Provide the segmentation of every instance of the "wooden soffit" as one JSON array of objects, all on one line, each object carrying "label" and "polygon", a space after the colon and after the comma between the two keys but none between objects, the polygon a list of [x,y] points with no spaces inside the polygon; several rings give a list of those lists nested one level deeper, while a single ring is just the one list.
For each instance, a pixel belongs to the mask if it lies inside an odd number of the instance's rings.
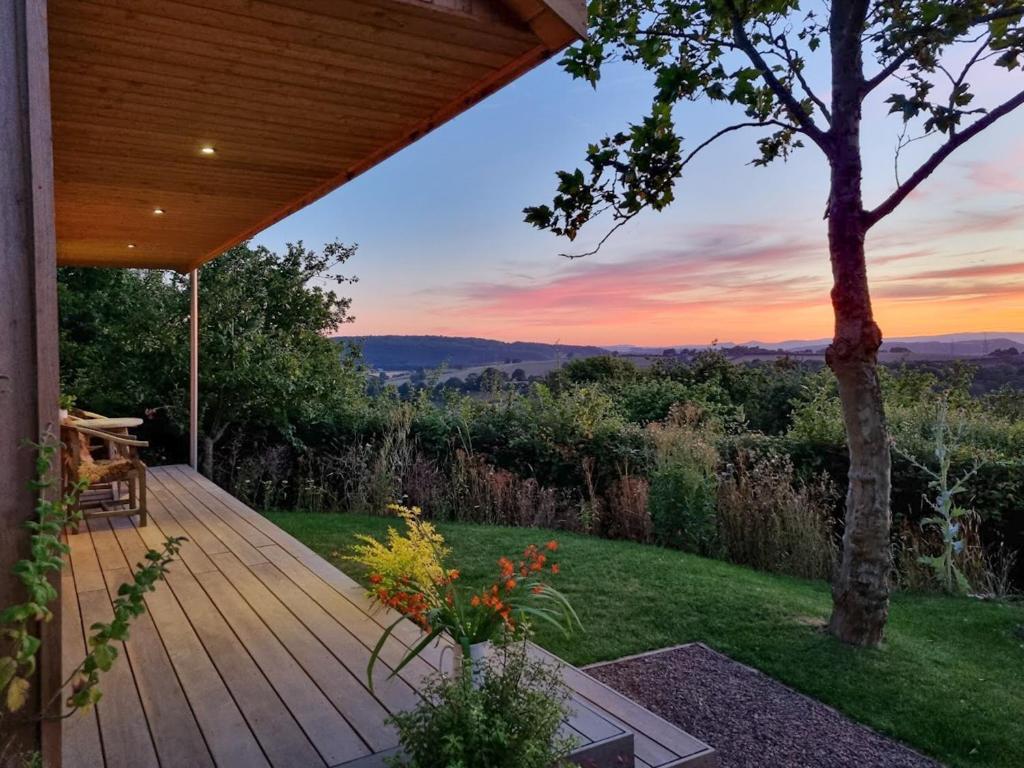
[{"label": "wooden soffit", "polygon": [[190,270],[345,183],[545,60],[586,32],[585,0],[130,0],[49,0],[49,19],[58,260],[61,265],[144,267]]}]

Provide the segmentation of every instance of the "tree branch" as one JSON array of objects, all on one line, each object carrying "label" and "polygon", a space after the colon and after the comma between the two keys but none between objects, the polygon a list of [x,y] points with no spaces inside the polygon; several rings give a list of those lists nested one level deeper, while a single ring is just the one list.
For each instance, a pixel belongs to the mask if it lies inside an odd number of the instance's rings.
[{"label": "tree branch", "polygon": [[913,51],[906,50],[895,58],[879,72],[874,76],[866,80],[862,88],[862,98],[870,93],[896,72],[905,63],[913,56]]},{"label": "tree branch", "polygon": [[998,120],[1024,104],[1024,90],[994,109],[961,132],[953,135],[926,160],[917,170],[884,201],[877,207],[865,215],[866,228],[869,228],[894,211],[909,194],[935,171],[938,167],[951,153]]},{"label": "tree branch", "polygon": [[777,77],[750,39],[744,28],[742,18],[730,2],[733,19],[733,34],[738,48],[743,51],[758,70],[771,90],[786,108],[800,130],[810,138],[828,155],[829,149],[828,135],[820,129],[793,94]]},{"label": "tree branch", "polygon": [[[726,134],[745,128],[754,127],[778,126],[787,129],[792,129],[793,126],[777,120],[766,120],[768,121],[748,122],[731,125],[718,131],[691,150],[680,162],[680,171],[704,149]],[[569,259],[583,258],[598,253],[605,243],[614,233],[647,207],[646,203],[638,209],[621,218],[601,239],[593,249],[587,252],[574,254],[564,253],[559,255]]]},{"label": "tree branch", "polygon": [[[866,96],[896,72],[900,67],[914,56],[915,51],[909,49],[902,52],[872,78],[866,80],[862,94]],[[968,29],[980,25],[1003,19],[1018,19],[1024,16],[1024,4],[1019,4],[1014,7],[1004,9],[981,15],[970,20],[967,25]],[[888,27],[882,31],[887,31]]]},{"label": "tree branch", "polygon": [[832,119],[830,111],[828,107],[822,99],[816,95],[810,87],[803,74],[802,68],[798,66],[796,58],[788,44],[784,34],[777,37],[777,39],[783,50],[787,63],[797,79],[805,93],[819,108],[827,121],[831,123]]},{"label": "tree branch", "polygon": [[[956,101],[958,94],[958,90],[963,84],[972,67],[975,65],[987,50],[992,38],[992,35],[986,35],[981,45],[974,53],[964,66],[958,78],[952,81],[952,85],[950,95],[948,102],[948,108],[952,113],[956,106]],[[951,136],[957,132],[957,127],[955,124],[950,128]]]}]

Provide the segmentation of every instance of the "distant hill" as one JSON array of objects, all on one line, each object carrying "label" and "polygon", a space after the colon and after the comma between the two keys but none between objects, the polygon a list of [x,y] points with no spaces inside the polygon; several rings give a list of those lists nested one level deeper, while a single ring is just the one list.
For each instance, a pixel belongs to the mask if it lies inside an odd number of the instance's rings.
[{"label": "distant hill", "polygon": [[[992,333],[963,333],[929,336],[885,338],[881,352],[900,353],[910,352],[914,354],[948,357],[979,357],[987,355],[998,349],[1016,349],[1024,354],[1024,333],[1014,332],[996,332]],[[789,340],[778,342],[750,341],[740,345],[729,342],[720,343],[719,347],[726,349],[741,347],[757,348],[764,351],[781,350],[791,353],[803,352],[822,355],[832,339],[811,339],[807,340]],[[660,354],[665,347],[644,347],[629,345],[615,345],[607,348],[627,354]],[[702,349],[710,345],[680,344],[675,349]]]},{"label": "distant hill", "polygon": [[335,340],[355,342],[361,347],[364,360],[372,367],[387,371],[411,370],[419,368],[432,369],[442,365],[457,368],[495,364],[565,359],[608,354],[607,350],[599,347],[528,342],[506,342],[479,338],[461,337],[385,335],[381,336],[355,336],[335,337]]},{"label": "distant hill", "polygon": [[[908,351],[914,354],[973,357],[984,356],[997,349],[1015,348],[1024,352],[1024,333],[1005,333],[975,334],[962,333],[933,336],[903,337],[893,337],[884,339],[881,352],[899,352]],[[825,350],[830,343],[829,339],[803,341],[795,340],[763,345],[790,351],[810,349],[816,352]],[[758,345],[757,341],[750,345]]]}]

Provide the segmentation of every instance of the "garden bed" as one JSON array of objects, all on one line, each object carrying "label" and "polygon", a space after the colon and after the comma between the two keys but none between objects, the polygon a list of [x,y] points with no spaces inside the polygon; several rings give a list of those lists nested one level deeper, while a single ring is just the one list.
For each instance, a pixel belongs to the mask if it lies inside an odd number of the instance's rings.
[{"label": "garden bed", "polygon": [[681,728],[715,746],[722,768],[919,768],[939,768],[940,764],[846,717],[830,707],[801,694],[766,675],[696,642],[685,645],[586,667],[587,673]]}]

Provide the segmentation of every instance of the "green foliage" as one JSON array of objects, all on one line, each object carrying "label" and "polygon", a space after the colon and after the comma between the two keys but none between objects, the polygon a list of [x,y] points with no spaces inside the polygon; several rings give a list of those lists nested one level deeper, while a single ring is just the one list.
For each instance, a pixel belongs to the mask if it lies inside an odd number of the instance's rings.
[{"label": "green foliage", "polygon": [[[813,362],[736,363],[723,349],[667,356],[642,369],[624,357],[604,356],[572,360],[545,380],[510,387],[493,371],[492,391],[465,393],[423,381],[401,397],[394,387],[375,387],[371,397],[355,360],[317,333],[339,318],[343,302],[301,282],[324,265],[325,255],[311,255],[299,245],[283,258],[258,250],[238,250],[203,270],[203,318],[214,327],[203,331],[203,434],[219,439],[215,479],[253,505],[369,512],[404,498],[434,518],[559,527],[607,536],[659,540],[711,552],[713,525],[703,498],[714,491],[714,477],[746,449],[788,455],[794,465],[794,482],[813,485],[825,471],[842,496],[847,484],[848,459],[839,399],[833,375]],[[160,427],[183,423],[172,390],[187,381],[183,356],[164,350],[172,304],[185,314],[185,281],[143,273],[62,270],[67,373],[85,408],[96,408],[95,397],[118,413],[158,412],[144,427],[158,454],[180,451],[179,433],[160,432]],[[891,435],[909,455],[931,453],[935,405],[943,397],[956,409],[960,439],[951,453],[951,470],[956,476],[979,465],[967,488],[985,546],[1024,551],[1024,424],[1019,389],[998,390],[999,381],[1017,382],[1020,363],[984,359],[974,366],[928,363],[880,371]],[[699,472],[662,462],[651,425],[672,424],[673,415],[688,408],[711,430],[720,466]],[[892,508],[899,527],[928,516],[929,475],[898,452],[893,458]],[[104,370],[128,361],[130,369],[147,372],[122,395]],[[147,395],[140,390],[152,382],[167,392]],[[680,523],[687,510],[703,510],[696,519]],[[676,532],[702,531],[696,538],[677,537]],[[118,303],[119,290],[130,296],[123,308]]]},{"label": "green foliage", "polygon": [[620,381],[634,379],[638,374],[638,369],[628,360],[608,355],[603,355],[572,360],[565,364],[560,370],[558,377],[572,383],[586,383]]},{"label": "green foliage", "polygon": [[[51,581],[60,571],[68,548],[61,538],[64,527],[75,522],[72,511],[75,495],[53,498],[50,490],[56,483],[53,465],[58,448],[50,441],[36,446],[36,476],[31,485],[37,495],[35,519],[24,523],[30,532],[30,557],[17,561],[11,570],[18,577],[27,598],[24,602],[8,606],[0,612],[0,635],[11,650],[9,655],[0,656],[0,694],[3,694],[7,711],[16,712],[25,706],[30,688],[30,680],[36,669],[36,658],[42,642],[34,630],[38,623],[52,621],[53,615],[49,605],[59,596]],[[81,492],[85,486],[78,486],[74,492]]]},{"label": "green foliage", "polygon": [[[832,605],[827,583],[772,574],[669,549],[561,532],[561,588],[576,607],[585,630],[569,639],[552,629],[538,628],[536,642],[574,665],[583,665],[683,643],[702,642],[821,701],[881,733],[897,739],[953,768],[1017,768],[1024,763],[1024,729],[1019,728],[1021,692],[1024,688],[1024,651],[1019,626],[1024,624],[1024,605],[1017,601],[967,599],[945,595],[897,592],[893,596],[886,644],[868,653],[845,646],[820,630]],[[522,547],[539,536],[536,530],[441,522],[440,528],[452,550],[463,581],[483,588],[492,576],[494,562],[502,553]],[[374,517],[287,512],[270,516],[278,525],[345,569],[341,556],[351,551],[357,533],[382,535],[390,521]]]},{"label": "green foliage", "polygon": [[204,437],[216,444],[232,425],[276,430],[289,437],[298,424],[310,424],[329,418],[332,413],[358,403],[361,386],[355,386],[359,379],[344,368],[338,347],[323,335],[349,320],[349,300],[321,286],[321,282],[342,284],[352,281],[332,272],[355,254],[355,247],[329,242],[320,253],[304,248],[300,241],[278,256],[264,247],[237,246],[204,267],[200,274],[200,367],[203,372],[200,416]]},{"label": "green foliage", "polygon": [[955,480],[950,477],[953,450],[958,437],[949,424],[947,402],[941,401],[934,427],[934,457],[938,468],[933,469],[908,456],[910,461],[930,477],[930,486],[936,495],[925,500],[933,514],[922,519],[920,523],[923,528],[932,528],[938,532],[941,543],[941,551],[935,555],[919,554],[919,561],[931,568],[941,588],[948,593],[967,593],[971,587],[967,577],[958,564],[958,557],[964,553],[965,544],[963,523],[971,511],[957,504],[956,497],[965,492],[967,484],[977,471],[976,467]]},{"label": "green foliage", "polygon": [[715,484],[713,479],[694,467],[683,465],[671,465],[654,470],[650,480],[649,511],[656,541],[666,546],[699,553],[709,553],[713,550],[717,537],[715,509]]},{"label": "green foliage", "polygon": [[655,466],[651,474],[648,507],[656,541],[664,545],[702,554],[714,554],[717,550],[717,524],[715,500],[717,483],[716,476],[719,458],[713,443],[716,436],[707,426],[699,427],[700,413],[692,410],[688,413],[676,411],[673,419],[663,425],[652,425],[648,430],[655,447]]},{"label": "green foliage", "polygon": [[786,456],[741,452],[721,482],[717,499],[717,512],[721,545],[727,560],[761,570],[824,580],[830,579],[838,553],[835,520],[835,488],[826,475],[802,480],[797,477],[791,460]]},{"label": "green foliage", "polygon": [[399,732],[403,754],[389,762],[391,766],[409,768],[549,768],[562,765],[574,746],[572,741],[559,734],[560,725],[567,713],[568,693],[555,670],[529,658],[524,642],[515,641],[497,647],[495,657],[486,665],[479,688],[475,687],[469,675],[447,676],[435,673],[423,687],[424,701],[415,710],[395,714],[391,720]]},{"label": "green foliage", "polygon": [[[30,543],[31,557],[17,562],[11,570],[18,576],[27,595],[26,602],[9,606],[0,611],[0,634],[12,649],[11,654],[0,656],[0,691],[4,696],[4,708],[13,714],[26,706],[31,688],[30,679],[35,672],[42,640],[32,631],[38,623],[52,621],[53,613],[49,606],[59,596],[51,581],[53,575],[59,573],[69,549],[61,538],[66,527],[77,522],[77,516],[72,511],[76,498],[86,487],[84,483],[76,486],[70,495],[53,499],[48,491],[54,484],[53,466],[58,447],[49,442],[36,446],[36,478],[31,485],[37,493],[36,518],[25,525],[32,532]],[[100,699],[100,674],[110,670],[118,655],[116,644],[127,640],[130,621],[145,612],[144,595],[153,590],[157,581],[162,579],[185,538],[167,538],[161,551],[147,550],[145,565],[139,564],[133,575],[133,580],[120,586],[113,607],[114,618],[111,623],[95,623],[88,641],[89,651],[83,661],[58,688],[58,694],[70,684],[73,689],[65,704],[74,710],[88,708]],[[46,713],[51,702],[42,702],[42,713]],[[0,755],[4,754],[8,745],[4,742]]]},{"label": "green foliage", "polygon": [[[758,131],[753,165],[763,166],[784,159],[807,139],[833,161],[840,147],[832,129],[861,121],[861,103],[875,89],[892,83],[898,89],[886,99],[903,123],[925,134],[947,135],[949,142],[928,161],[938,165],[952,149],[1024,101],[1019,93],[992,110],[976,105],[973,68],[986,59],[1007,70],[1017,69],[1024,46],[1024,7],[1016,0],[958,0],[954,2],[883,0],[806,9],[792,0],[740,3],[729,0],[699,3],[682,0],[591,0],[588,38],[569,50],[560,63],[571,76],[597,86],[610,62],[624,62],[649,72],[653,86],[648,114],[620,131],[588,144],[584,169],[557,171],[557,190],[552,203],[524,208],[526,222],[572,240],[589,221],[604,214],[611,216],[612,228],[590,253],[597,251],[610,234],[647,208],[659,212],[675,200],[674,187],[690,160],[707,146],[738,129]],[[726,103],[736,108],[737,121],[697,142],[687,152],[675,121],[675,108],[688,102]],[[844,92],[848,87],[854,98],[825,103],[807,76],[807,62],[819,52],[832,60]],[[876,72],[865,76],[841,69],[849,50],[857,51],[857,60],[877,61]],[[982,114],[988,120],[968,120]]]},{"label": "green foliage", "polygon": [[666,418],[673,407],[678,404],[698,399],[702,393],[696,393],[679,381],[657,376],[644,376],[631,381],[617,383],[611,388],[616,404],[627,421],[644,425]]},{"label": "green foliage", "polygon": [[145,411],[172,413],[179,422],[184,423],[188,381],[188,299],[179,280],[159,271],[85,268],[59,268],[58,273],[61,375],[63,390],[75,392],[79,404],[89,410],[106,414],[140,414]]},{"label": "green foliage", "polygon": [[[245,440],[267,435],[293,442],[321,422],[350,420],[364,408],[363,377],[347,347],[335,344],[324,336],[349,320],[350,301],[328,287],[353,282],[335,273],[356,251],[335,241],[317,252],[297,243],[278,255],[263,247],[238,246],[200,269],[200,365],[201,369],[200,430],[208,454],[233,430]],[[187,425],[189,284],[186,276],[148,270],[68,269],[59,270],[62,377],[65,388],[76,392],[83,407],[102,413],[148,415],[147,430],[171,453],[182,450],[172,437],[183,435]]]}]

